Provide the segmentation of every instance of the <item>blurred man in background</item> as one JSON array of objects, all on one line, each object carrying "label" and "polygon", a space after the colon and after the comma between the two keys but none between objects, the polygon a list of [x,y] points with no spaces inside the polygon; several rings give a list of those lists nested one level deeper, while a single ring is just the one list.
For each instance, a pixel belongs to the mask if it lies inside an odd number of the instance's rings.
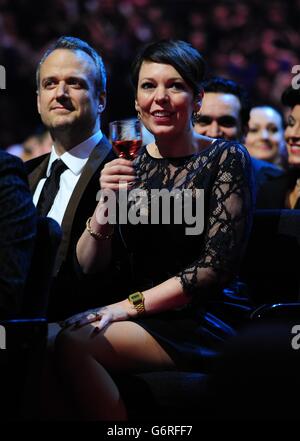
[{"label": "blurred man in background", "polygon": [[[246,91],[242,86],[235,82],[221,77],[215,77],[203,83],[204,94],[200,110],[196,116],[194,124],[194,130],[199,133],[214,138],[222,138],[243,143],[248,129],[248,123],[251,109],[249,98]],[[264,161],[252,157],[252,161],[258,193],[264,183],[273,177],[281,175],[282,171],[277,167]]]}]

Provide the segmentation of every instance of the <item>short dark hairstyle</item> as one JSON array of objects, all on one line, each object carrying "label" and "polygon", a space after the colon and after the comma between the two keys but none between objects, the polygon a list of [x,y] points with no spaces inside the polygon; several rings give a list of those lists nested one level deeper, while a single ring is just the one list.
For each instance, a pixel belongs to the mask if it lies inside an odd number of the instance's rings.
[{"label": "short dark hairstyle", "polygon": [[235,81],[221,77],[213,77],[203,82],[202,86],[205,94],[205,92],[222,93],[231,94],[237,97],[241,104],[241,109],[240,113],[241,121],[243,126],[247,126],[250,116],[251,104],[249,96],[247,90]]},{"label": "short dark hairstyle", "polygon": [[138,79],[141,66],[144,61],[148,61],[152,62],[172,65],[179,73],[186,82],[192,89],[195,96],[202,90],[202,83],[205,72],[205,63],[200,53],[190,44],[181,40],[161,40],[150,44],[143,47],[136,57],[132,64],[131,77],[133,85],[136,92],[138,83]]},{"label": "short dark hairstyle", "polygon": [[281,99],[282,104],[291,108],[292,108],[297,105],[300,104],[300,89],[296,89],[291,86],[288,87],[288,88],[284,90],[282,94]]},{"label": "short dark hairstyle", "polygon": [[102,59],[98,53],[86,42],[78,38],[70,36],[62,36],[51,45],[44,54],[41,59],[38,65],[36,73],[37,88],[39,89],[40,79],[40,69],[45,60],[51,53],[57,49],[65,49],[73,51],[82,51],[89,55],[93,60],[96,67],[96,81],[95,90],[99,90],[101,92],[105,92],[106,88],[106,71]]}]

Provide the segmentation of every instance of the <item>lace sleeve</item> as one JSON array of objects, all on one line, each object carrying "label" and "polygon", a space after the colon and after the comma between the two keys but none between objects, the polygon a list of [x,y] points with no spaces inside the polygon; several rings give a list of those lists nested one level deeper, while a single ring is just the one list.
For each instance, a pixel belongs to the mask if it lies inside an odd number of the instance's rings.
[{"label": "lace sleeve", "polygon": [[206,288],[220,287],[229,282],[238,269],[241,258],[246,245],[252,223],[254,204],[252,168],[250,157],[244,147],[238,144],[228,144],[221,155],[217,166],[216,177],[212,186],[209,203],[209,209],[205,216],[206,223],[204,245],[200,258],[183,270],[178,275],[185,292],[192,294],[205,292]]}]

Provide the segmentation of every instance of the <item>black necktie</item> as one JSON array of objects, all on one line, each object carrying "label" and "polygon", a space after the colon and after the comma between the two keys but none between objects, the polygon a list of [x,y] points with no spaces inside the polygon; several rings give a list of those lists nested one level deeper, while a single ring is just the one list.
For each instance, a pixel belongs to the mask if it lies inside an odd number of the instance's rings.
[{"label": "black necktie", "polygon": [[68,168],[62,160],[58,159],[53,162],[51,167],[50,176],[46,180],[42,189],[38,202],[37,207],[37,211],[40,216],[46,216],[51,208],[60,186],[60,177],[63,172]]}]

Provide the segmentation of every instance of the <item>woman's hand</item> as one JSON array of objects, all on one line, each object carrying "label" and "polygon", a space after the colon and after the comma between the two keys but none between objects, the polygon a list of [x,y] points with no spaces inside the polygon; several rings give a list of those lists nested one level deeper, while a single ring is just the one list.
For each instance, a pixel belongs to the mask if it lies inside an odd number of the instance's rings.
[{"label": "woman's hand", "polygon": [[[108,213],[108,206],[107,201],[111,196],[111,192],[116,192],[121,189],[126,189],[134,183],[135,179],[135,171],[131,161],[122,158],[118,158],[106,164],[102,170],[100,176],[100,183],[99,202],[96,209],[96,219],[99,225],[105,225],[108,221],[107,217],[112,214],[114,219],[115,217],[116,213]],[[117,199],[118,195],[116,195]]]},{"label": "woman's hand", "polygon": [[102,307],[98,308],[91,309],[87,311],[74,315],[59,324],[64,328],[72,327],[79,328],[88,324],[95,322],[99,322],[95,329],[99,331],[106,327],[109,323],[116,321],[122,321],[127,320],[135,316],[135,310],[131,306],[127,299],[117,303]]},{"label": "woman's hand", "polygon": [[134,183],[135,179],[135,171],[133,166],[132,161],[121,158],[118,158],[106,164],[102,170],[100,176],[100,188],[105,191],[107,189],[118,191],[119,189],[126,188]]}]

